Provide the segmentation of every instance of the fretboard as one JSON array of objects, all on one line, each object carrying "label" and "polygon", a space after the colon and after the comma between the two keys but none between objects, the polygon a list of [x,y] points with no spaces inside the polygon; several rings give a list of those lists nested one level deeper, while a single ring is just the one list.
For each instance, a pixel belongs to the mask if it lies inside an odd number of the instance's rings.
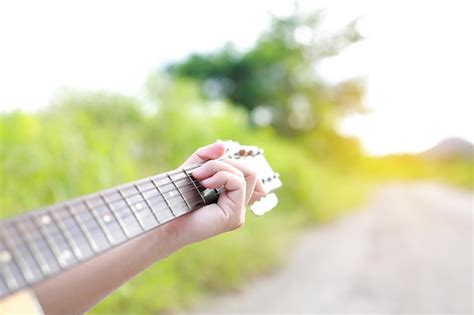
[{"label": "fretboard", "polygon": [[197,181],[191,177],[190,172],[196,165],[188,168],[154,176],[65,202],[53,205],[0,223],[0,298],[18,290],[32,285],[77,265],[116,246],[163,224],[177,217],[215,201],[218,192],[209,192]]}]

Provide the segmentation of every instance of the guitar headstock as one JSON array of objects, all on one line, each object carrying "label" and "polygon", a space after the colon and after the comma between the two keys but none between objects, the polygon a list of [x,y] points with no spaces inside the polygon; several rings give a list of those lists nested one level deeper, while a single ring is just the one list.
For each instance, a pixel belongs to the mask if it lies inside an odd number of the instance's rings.
[{"label": "guitar headstock", "polygon": [[255,146],[242,145],[234,141],[229,140],[221,142],[225,145],[225,157],[238,160],[244,160],[252,169],[256,170],[258,179],[261,181],[265,195],[253,204],[250,206],[252,212],[256,215],[262,215],[275,207],[278,202],[277,196],[272,192],[283,185],[282,184],[278,173],[274,172],[272,168],[265,158],[263,150]]}]

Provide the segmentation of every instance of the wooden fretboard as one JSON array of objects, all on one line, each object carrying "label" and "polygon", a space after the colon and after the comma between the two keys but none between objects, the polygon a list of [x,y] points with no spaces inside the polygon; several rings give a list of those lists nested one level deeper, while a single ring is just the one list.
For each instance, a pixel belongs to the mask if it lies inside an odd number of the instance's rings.
[{"label": "wooden fretboard", "polygon": [[0,222],[0,298],[18,290],[27,287],[70,268],[86,260],[148,231],[179,216],[215,201],[219,192],[207,190],[189,174],[196,165],[188,168],[154,176],[58,204],[5,221]]}]

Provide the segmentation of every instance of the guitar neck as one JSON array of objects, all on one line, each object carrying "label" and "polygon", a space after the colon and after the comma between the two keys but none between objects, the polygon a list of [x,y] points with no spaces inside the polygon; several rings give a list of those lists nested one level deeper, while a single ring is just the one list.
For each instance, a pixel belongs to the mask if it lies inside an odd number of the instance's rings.
[{"label": "guitar neck", "polygon": [[0,223],[0,298],[21,289],[32,285],[68,269],[167,222],[177,217],[211,203],[217,199],[218,192],[207,190],[189,174],[196,166],[150,177],[44,208]]}]

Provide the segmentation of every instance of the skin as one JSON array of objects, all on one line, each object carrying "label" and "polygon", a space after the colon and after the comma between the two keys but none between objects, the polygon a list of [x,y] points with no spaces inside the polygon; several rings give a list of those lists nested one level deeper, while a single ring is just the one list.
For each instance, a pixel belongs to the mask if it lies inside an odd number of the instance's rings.
[{"label": "skin", "polygon": [[256,172],[241,162],[233,160],[216,160],[224,154],[224,146],[220,143],[215,143],[199,149],[185,161],[181,167],[199,163],[206,162],[192,173],[195,178],[201,181],[203,186],[209,188],[215,188],[224,187],[225,191],[219,197],[217,203],[206,206],[196,211],[184,215],[88,261],[72,269],[41,283],[32,289],[46,314],[81,314],[88,310],[128,280],[141,272],[152,264],[168,256],[185,246],[240,227],[245,222],[245,209],[248,204],[260,198],[263,194],[263,189],[261,183],[257,181]]}]

